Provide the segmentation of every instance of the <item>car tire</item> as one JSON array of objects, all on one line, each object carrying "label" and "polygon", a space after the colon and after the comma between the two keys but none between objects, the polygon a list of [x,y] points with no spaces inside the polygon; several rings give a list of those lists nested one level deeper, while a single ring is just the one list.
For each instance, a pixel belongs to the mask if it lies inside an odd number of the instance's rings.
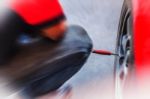
[{"label": "car tire", "polygon": [[125,1],[124,1],[121,13],[120,21],[118,30],[116,46],[116,53],[117,53],[120,55],[115,57],[115,70],[114,74],[115,84],[115,98],[118,99],[129,99],[127,98],[129,95],[129,91],[126,90],[129,90],[132,86],[131,82],[132,83],[134,76],[133,78],[134,72],[134,57],[133,50],[134,52],[133,41],[134,36],[133,33],[133,22],[132,11],[129,6],[127,2]]}]

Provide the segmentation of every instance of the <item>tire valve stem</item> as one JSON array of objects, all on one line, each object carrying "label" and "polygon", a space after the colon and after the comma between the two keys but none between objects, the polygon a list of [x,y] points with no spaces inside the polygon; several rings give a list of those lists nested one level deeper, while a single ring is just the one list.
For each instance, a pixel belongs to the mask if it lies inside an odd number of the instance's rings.
[{"label": "tire valve stem", "polygon": [[107,55],[112,56],[110,55],[119,56],[118,54],[110,52],[111,51],[101,50],[93,50],[92,53],[103,55]]}]

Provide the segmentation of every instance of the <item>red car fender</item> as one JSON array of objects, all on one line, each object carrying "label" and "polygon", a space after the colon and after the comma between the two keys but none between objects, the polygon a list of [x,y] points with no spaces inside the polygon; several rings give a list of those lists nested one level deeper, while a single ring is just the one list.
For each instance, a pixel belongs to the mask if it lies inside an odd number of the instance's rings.
[{"label": "red car fender", "polygon": [[137,80],[140,86],[142,86],[144,83],[147,88],[148,86],[146,85],[150,83],[150,52],[150,12],[150,0],[132,0],[133,16],[134,39],[134,48],[135,64],[135,68],[136,72]]}]

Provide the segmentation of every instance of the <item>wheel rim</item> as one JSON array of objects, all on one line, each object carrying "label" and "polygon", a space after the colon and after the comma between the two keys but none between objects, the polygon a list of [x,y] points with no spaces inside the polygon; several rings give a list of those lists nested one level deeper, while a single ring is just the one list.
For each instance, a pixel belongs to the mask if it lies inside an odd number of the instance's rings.
[{"label": "wheel rim", "polygon": [[127,21],[124,26],[123,29],[126,29],[124,33],[124,30],[123,33],[121,33],[119,40],[118,51],[119,57],[117,58],[117,62],[116,66],[117,64],[116,79],[116,88],[117,88],[116,93],[117,97],[116,95],[116,99],[123,99],[123,92],[124,94],[123,90],[124,92],[125,83],[127,80],[128,75],[129,71],[129,61],[131,53],[131,34],[129,28],[130,25],[128,24],[130,20],[128,19],[131,17],[127,17],[125,21]]}]

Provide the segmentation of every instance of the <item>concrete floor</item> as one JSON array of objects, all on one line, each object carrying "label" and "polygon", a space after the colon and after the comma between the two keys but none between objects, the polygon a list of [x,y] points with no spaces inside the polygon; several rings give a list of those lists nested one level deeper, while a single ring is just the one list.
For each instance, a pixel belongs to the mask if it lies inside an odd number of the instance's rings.
[{"label": "concrete floor", "polygon": [[[123,1],[124,0],[61,0],[61,2],[63,6],[68,19],[69,24],[77,24],[83,26],[88,32],[92,39],[94,44],[94,48],[99,49],[105,49],[113,52],[115,51],[115,47],[117,32],[120,14]],[[112,99],[114,94],[113,84],[114,62],[114,57],[96,55],[92,54],[88,61],[79,73],[77,74],[69,81],[66,83],[73,85],[73,94],[71,99]]]}]

